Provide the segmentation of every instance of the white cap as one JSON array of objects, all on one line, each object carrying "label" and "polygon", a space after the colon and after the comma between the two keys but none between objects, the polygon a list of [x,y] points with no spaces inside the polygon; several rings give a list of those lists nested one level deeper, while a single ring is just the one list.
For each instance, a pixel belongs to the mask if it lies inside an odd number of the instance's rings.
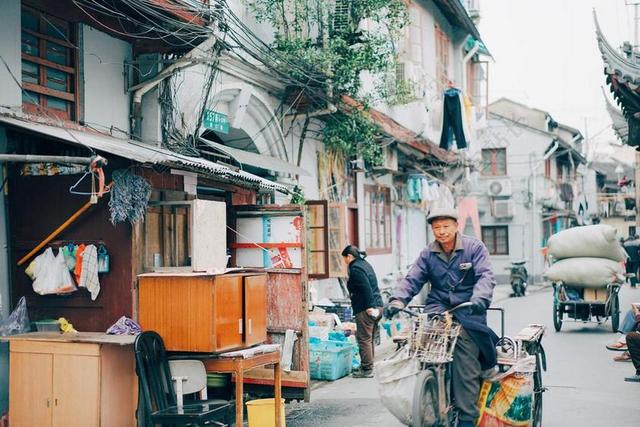
[{"label": "white cap", "polygon": [[427,221],[430,225],[434,219],[447,218],[458,221],[458,211],[454,208],[434,208],[429,214],[427,218]]}]

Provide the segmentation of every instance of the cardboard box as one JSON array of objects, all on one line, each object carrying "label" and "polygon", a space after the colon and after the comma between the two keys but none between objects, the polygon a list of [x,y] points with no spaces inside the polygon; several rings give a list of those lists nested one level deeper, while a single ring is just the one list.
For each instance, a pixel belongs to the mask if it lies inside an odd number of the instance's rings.
[{"label": "cardboard box", "polygon": [[595,289],[591,288],[584,288],[584,295],[583,300],[589,302],[606,302],[607,296],[607,292],[606,288]]}]

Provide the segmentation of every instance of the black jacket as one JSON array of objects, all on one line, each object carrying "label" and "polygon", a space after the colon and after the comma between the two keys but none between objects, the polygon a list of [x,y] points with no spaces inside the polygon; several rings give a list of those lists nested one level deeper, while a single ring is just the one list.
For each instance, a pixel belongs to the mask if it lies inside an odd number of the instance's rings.
[{"label": "black jacket", "polygon": [[349,264],[349,278],[347,283],[347,287],[349,292],[352,305],[353,313],[356,314],[369,308],[383,307],[382,300],[378,286],[377,278],[371,265],[363,259],[356,259]]}]

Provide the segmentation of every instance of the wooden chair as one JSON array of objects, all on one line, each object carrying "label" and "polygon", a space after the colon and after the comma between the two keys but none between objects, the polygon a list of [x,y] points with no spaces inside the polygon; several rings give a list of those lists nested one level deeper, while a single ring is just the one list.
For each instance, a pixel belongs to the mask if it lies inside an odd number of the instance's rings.
[{"label": "wooden chair", "polygon": [[134,343],[136,363],[136,373],[139,379],[139,424],[148,427],[158,424],[162,425],[229,426],[230,405],[228,401],[221,400],[206,400],[179,406],[173,384],[165,348],[162,338],[155,331],[145,331],[138,335]]}]

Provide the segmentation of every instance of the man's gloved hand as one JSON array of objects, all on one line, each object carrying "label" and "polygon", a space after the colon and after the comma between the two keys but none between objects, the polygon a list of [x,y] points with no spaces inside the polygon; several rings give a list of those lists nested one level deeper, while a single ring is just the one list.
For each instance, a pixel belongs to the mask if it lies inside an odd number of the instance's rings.
[{"label": "man's gloved hand", "polygon": [[405,305],[402,301],[398,300],[392,300],[384,307],[384,311],[383,311],[385,318],[390,319],[395,316],[398,312],[405,308]]},{"label": "man's gloved hand", "polygon": [[470,302],[474,305],[470,306],[471,313],[475,314],[483,314],[485,313],[487,309],[483,300],[479,299],[471,299]]}]

